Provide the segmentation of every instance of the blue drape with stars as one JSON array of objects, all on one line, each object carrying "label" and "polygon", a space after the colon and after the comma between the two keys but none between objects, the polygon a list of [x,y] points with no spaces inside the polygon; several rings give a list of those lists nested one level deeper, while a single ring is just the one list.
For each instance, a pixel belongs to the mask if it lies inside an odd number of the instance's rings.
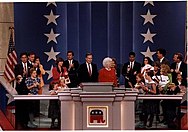
[{"label": "blue drape with stars", "polygon": [[[52,3],[14,3],[15,31],[15,36],[16,50],[18,54],[25,51],[34,51],[40,58],[44,68],[47,72],[44,79],[47,84],[51,79],[51,69],[55,62],[56,57],[60,56],[66,59],[66,54],[67,50],[73,50],[75,54],[75,58],[82,64],[84,61],[86,52],[92,52],[94,56],[94,61],[98,66],[99,70],[102,66],[102,61],[105,56],[115,57],[120,65],[128,61],[128,53],[133,50],[136,54],[136,60],[142,63],[143,56],[149,56],[152,60],[156,60],[155,50],[160,47],[167,49],[167,58],[172,62],[172,56],[174,52],[180,52],[184,54],[185,45],[185,31],[186,9],[186,2],[180,1],[182,2],[98,2],[84,2],[78,3],[74,2],[66,3],[67,2],[59,3],[60,2]],[[121,83],[123,83],[123,79],[121,77]]]}]

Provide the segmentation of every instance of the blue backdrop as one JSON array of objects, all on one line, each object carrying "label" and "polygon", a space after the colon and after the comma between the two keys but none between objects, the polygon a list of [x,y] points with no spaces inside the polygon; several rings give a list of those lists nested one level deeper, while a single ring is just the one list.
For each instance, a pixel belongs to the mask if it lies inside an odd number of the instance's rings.
[{"label": "blue backdrop", "polygon": [[[180,52],[184,54],[185,44],[185,31],[186,9],[186,2],[155,2],[151,3],[137,2],[85,2],[76,3],[74,2],[68,3],[64,2],[62,3],[14,3],[15,31],[15,40],[16,50],[18,54],[25,51],[33,51],[40,56],[41,62],[46,70],[49,71],[54,63],[54,59],[49,58],[49,56],[43,52],[50,52],[53,47],[54,52],[61,52],[55,57],[60,56],[66,59],[66,54],[67,50],[73,50],[75,54],[75,58],[82,64],[84,61],[86,52],[92,52],[94,56],[94,62],[98,65],[99,70],[102,66],[102,61],[105,56],[115,57],[120,65],[128,61],[128,53],[132,51],[136,52],[136,60],[141,62],[144,56],[143,52],[145,53],[148,48],[151,52],[155,52],[157,48],[161,47],[167,49],[167,57],[171,62],[173,53]],[[48,20],[44,15],[49,15],[52,10],[54,15],[59,15],[54,22],[47,24]],[[153,19],[153,25],[151,20],[144,25],[145,18],[140,15],[147,15],[148,9],[151,15],[156,15]],[[52,29],[53,29],[54,34],[59,34],[54,41],[47,42],[49,38],[44,34],[49,34]],[[156,34],[154,36],[144,43],[145,38],[142,34],[146,34],[149,28],[151,34]],[[44,77],[46,84],[50,81],[48,73]],[[156,53],[153,56],[149,55],[156,61]]]}]

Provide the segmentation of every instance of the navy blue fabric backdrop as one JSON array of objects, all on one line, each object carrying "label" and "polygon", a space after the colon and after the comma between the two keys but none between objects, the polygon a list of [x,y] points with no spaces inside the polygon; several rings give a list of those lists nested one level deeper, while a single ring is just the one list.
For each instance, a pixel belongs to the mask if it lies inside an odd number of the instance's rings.
[{"label": "navy blue fabric backdrop", "polygon": [[0,109],[4,114],[6,112],[7,100],[6,93],[7,95],[7,93],[4,87],[0,84]]},{"label": "navy blue fabric backdrop", "polygon": [[[184,54],[185,45],[185,30],[186,8],[186,2],[155,2],[151,3],[137,2],[87,2],[75,3],[73,2],[69,3],[63,2],[65,3],[14,3],[15,29],[15,40],[16,50],[18,54],[25,51],[34,51],[40,58],[45,70],[50,71],[52,65],[54,65],[55,60],[51,58],[43,52],[50,52],[53,47],[54,52],[61,52],[55,57],[60,56],[66,59],[66,54],[67,50],[73,50],[75,54],[75,58],[82,64],[84,61],[86,52],[92,52],[94,56],[94,61],[98,66],[99,70],[102,66],[102,61],[105,56],[115,57],[120,65],[128,61],[128,53],[132,51],[136,52],[136,60],[142,62],[144,55],[140,52],[146,52],[149,46],[150,52],[155,52],[157,48],[162,47],[167,50],[167,57],[170,61],[174,52],[180,52]],[[57,25],[52,22],[47,25],[48,19],[43,15],[49,15],[52,10],[53,14],[59,16],[56,20]],[[145,20],[141,15],[146,15],[149,10],[152,15],[156,15],[153,19],[153,24],[150,22],[143,24]],[[52,29],[55,34],[60,34],[56,38],[57,43],[54,41],[47,42],[49,38],[44,34],[49,34]],[[156,35],[152,37],[153,43],[149,40],[143,43],[145,38],[142,34],[146,34],[149,28],[151,33]],[[50,77],[47,73],[44,78],[46,83],[50,82]],[[155,61],[156,57],[156,53],[152,57]],[[121,84],[123,81],[121,78]]]}]

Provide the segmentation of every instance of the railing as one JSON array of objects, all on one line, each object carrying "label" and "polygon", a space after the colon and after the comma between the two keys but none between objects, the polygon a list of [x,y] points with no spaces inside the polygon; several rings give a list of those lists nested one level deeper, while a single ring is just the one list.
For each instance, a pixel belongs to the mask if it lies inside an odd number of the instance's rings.
[{"label": "railing", "polygon": [[[48,116],[48,110],[50,102],[53,100],[56,102],[58,102],[58,96],[56,95],[15,95],[14,97],[16,106],[15,119],[15,129],[18,130],[56,130],[60,130],[60,126],[59,128],[56,124],[56,127],[51,128],[51,120]],[[30,123],[32,119],[30,119],[30,114],[29,116],[30,110],[32,110],[32,113],[34,117],[33,124],[36,126],[31,125]],[[26,117],[22,119],[22,115],[25,115]],[[27,116],[28,119],[26,119]],[[26,120],[26,122],[23,121]],[[55,107],[54,109],[56,109]],[[24,124],[25,123],[27,124]]]},{"label": "railing", "polygon": [[[43,88],[47,90],[45,90],[45,95],[18,95],[16,90],[12,87],[10,83],[7,82],[3,76],[3,74],[0,74],[0,109],[8,120],[15,130],[27,130],[25,129],[34,130],[46,130],[50,129],[51,131],[51,120],[52,119],[48,118],[48,109],[50,100],[58,100],[58,96],[56,95],[50,95],[48,91],[48,85],[47,85]],[[39,127],[33,128],[28,128],[28,126],[22,127],[20,125],[19,118],[17,115],[18,112],[19,114],[19,104],[22,104],[21,108],[25,109],[26,105],[25,102],[27,102],[32,101],[32,100],[36,102],[36,109],[37,109],[34,116],[35,116],[34,120],[35,124]],[[26,115],[22,110],[21,117],[22,115],[24,119]],[[57,130],[60,128],[52,128],[52,130]],[[4,131],[6,129],[2,126],[1,126]]]},{"label": "railing", "polygon": [[[15,110],[15,106],[13,102],[12,103],[13,99],[13,95],[17,94],[16,90],[11,86],[12,85],[8,83],[3,76],[3,72],[1,72],[0,75],[0,109],[4,114],[5,116],[13,127],[15,127],[15,119],[14,114],[13,114]],[[2,128],[4,127],[2,126],[1,126]]]},{"label": "railing", "polygon": [[[182,103],[187,100],[187,90],[186,92],[175,94],[177,95],[168,95],[162,94],[154,95],[138,94],[137,98],[137,104],[138,106],[140,102],[138,102],[138,101],[149,100],[154,101],[154,100],[158,102],[159,113],[157,115],[156,113],[154,114],[153,127],[149,129],[163,129],[161,130],[167,129],[172,129],[167,127],[169,126],[167,124],[165,125],[158,120],[163,120],[164,115],[160,115],[160,111],[162,113],[163,109],[162,111],[161,101],[168,100],[170,102],[170,100],[178,101],[176,109],[176,115],[177,113],[175,120],[176,118],[176,129],[182,130],[181,129],[181,103]],[[143,129],[143,124],[141,125],[139,125],[140,121],[139,117],[142,112],[142,109],[138,110],[137,108],[136,115],[137,120],[134,121],[137,123],[134,123],[138,125],[134,126],[137,128],[135,129]],[[170,103],[169,104],[166,105],[174,105]],[[155,101],[154,103],[156,103]]]},{"label": "railing", "polygon": [[[50,100],[59,100],[59,99],[58,95],[50,95],[48,91],[48,86],[44,86],[44,94],[42,95],[17,95],[17,93],[15,89],[6,81],[2,75],[0,77],[0,95],[1,93],[0,100],[0,107],[3,112],[14,128],[18,130],[23,130],[27,129],[34,130],[60,130],[60,128],[50,128],[51,126],[51,120],[48,116],[48,112],[49,104]],[[38,102],[38,106],[36,108],[34,122],[39,127],[35,128],[26,128],[20,125],[19,116],[18,118],[17,111],[19,110],[15,110],[15,105],[16,107],[18,103],[18,105],[17,109],[21,103],[21,107],[25,108],[25,103],[30,102],[28,101],[33,101]],[[181,94],[173,95],[150,95],[138,94],[137,99],[138,100],[181,100],[181,102],[185,101],[187,98],[187,94],[185,93],[179,93]],[[118,94],[125,94],[125,88],[114,88],[113,91],[114,93],[118,91],[121,92]],[[124,96],[128,99],[129,98],[129,94],[134,94],[130,91],[132,91],[132,89],[126,89],[126,96]],[[68,89],[69,91],[71,90],[74,94],[74,91],[78,90],[79,91],[83,89],[72,88],[74,89]],[[82,92],[81,96],[87,97],[89,98],[86,92]],[[135,124],[137,123],[138,119],[138,115],[136,115],[135,118]],[[8,104],[8,101],[11,101],[14,97],[14,102]],[[90,96],[95,96],[95,93],[90,92]],[[156,127],[160,129],[157,123],[155,127],[154,125],[154,130]],[[8,100],[6,98],[6,93],[8,97]],[[102,92],[100,92],[104,94],[106,93]],[[24,116],[24,112],[22,115]],[[63,118],[62,121],[64,121]],[[161,129],[165,129],[163,128],[161,128]]]}]

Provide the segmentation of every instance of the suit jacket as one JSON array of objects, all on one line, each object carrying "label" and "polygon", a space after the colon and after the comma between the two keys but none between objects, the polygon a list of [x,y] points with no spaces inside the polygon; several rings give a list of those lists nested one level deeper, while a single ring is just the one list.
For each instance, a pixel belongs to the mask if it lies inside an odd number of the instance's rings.
[{"label": "suit jacket", "polygon": [[69,74],[68,73],[70,80],[71,83],[69,84],[68,85],[69,88],[76,87],[77,87],[78,83],[78,78],[77,71],[79,67],[79,62],[78,61],[73,59],[72,63],[74,64],[74,67],[69,69],[69,61],[68,60],[64,61],[63,65],[66,67]]},{"label": "suit jacket", "polygon": [[92,67],[92,75],[90,76],[87,68],[87,64],[85,63],[84,63],[80,65],[78,69],[78,75],[79,83],[84,82],[97,82],[98,80],[98,74],[97,65],[93,63],[91,63]]},{"label": "suit jacket", "polygon": [[[23,71],[24,69],[22,63],[20,63],[16,65],[14,71],[15,77],[18,77],[16,76],[21,75],[23,78],[21,83],[16,83],[16,91],[17,91],[19,95],[27,95],[29,92],[28,87],[27,89],[25,82],[26,78],[27,77],[23,75]],[[31,64],[27,62],[27,69],[28,73],[27,76],[28,78],[30,76],[30,72],[29,72],[32,67],[32,65]]]},{"label": "suit jacket", "polygon": [[77,71],[79,67],[79,62],[78,61],[73,59],[73,62],[72,63],[74,64],[74,68],[70,68],[69,70],[69,61],[68,60],[64,61],[63,65],[66,67],[69,74],[69,75],[74,74],[74,75],[77,74]]},{"label": "suit jacket", "polygon": [[[14,71],[15,76],[16,78],[19,74],[20,75],[24,78],[23,72],[24,68],[22,64],[23,63],[20,63],[16,65]],[[27,77],[30,77],[30,70],[33,66],[28,62],[27,63],[27,69],[28,73]]]},{"label": "suit jacket", "polygon": [[161,64],[159,65],[165,64],[169,66],[170,66],[170,63],[168,59],[164,58],[161,63],[160,62],[159,58],[156,62],[156,63]]},{"label": "suit jacket", "polygon": [[[186,63],[182,61],[181,65],[180,66],[179,71],[182,72],[182,77],[185,82],[187,75],[187,64]],[[175,62],[171,64],[171,69],[173,69],[172,76],[172,81],[175,82],[176,81],[177,73],[175,72],[176,66],[177,63]]]},{"label": "suit jacket", "polygon": [[140,73],[141,71],[141,64],[135,61],[134,63],[133,70],[132,68],[129,72],[128,69],[128,65],[130,65],[130,62],[125,63],[122,69],[122,75],[124,76],[125,80],[125,86],[126,88],[130,88],[130,84],[129,86],[128,82],[131,82],[133,86],[133,88],[136,83],[136,74]]},{"label": "suit jacket", "polygon": [[[187,87],[187,81],[186,80],[182,80],[180,86],[184,86]],[[174,82],[176,86],[179,85],[178,81],[176,79]]]}]

